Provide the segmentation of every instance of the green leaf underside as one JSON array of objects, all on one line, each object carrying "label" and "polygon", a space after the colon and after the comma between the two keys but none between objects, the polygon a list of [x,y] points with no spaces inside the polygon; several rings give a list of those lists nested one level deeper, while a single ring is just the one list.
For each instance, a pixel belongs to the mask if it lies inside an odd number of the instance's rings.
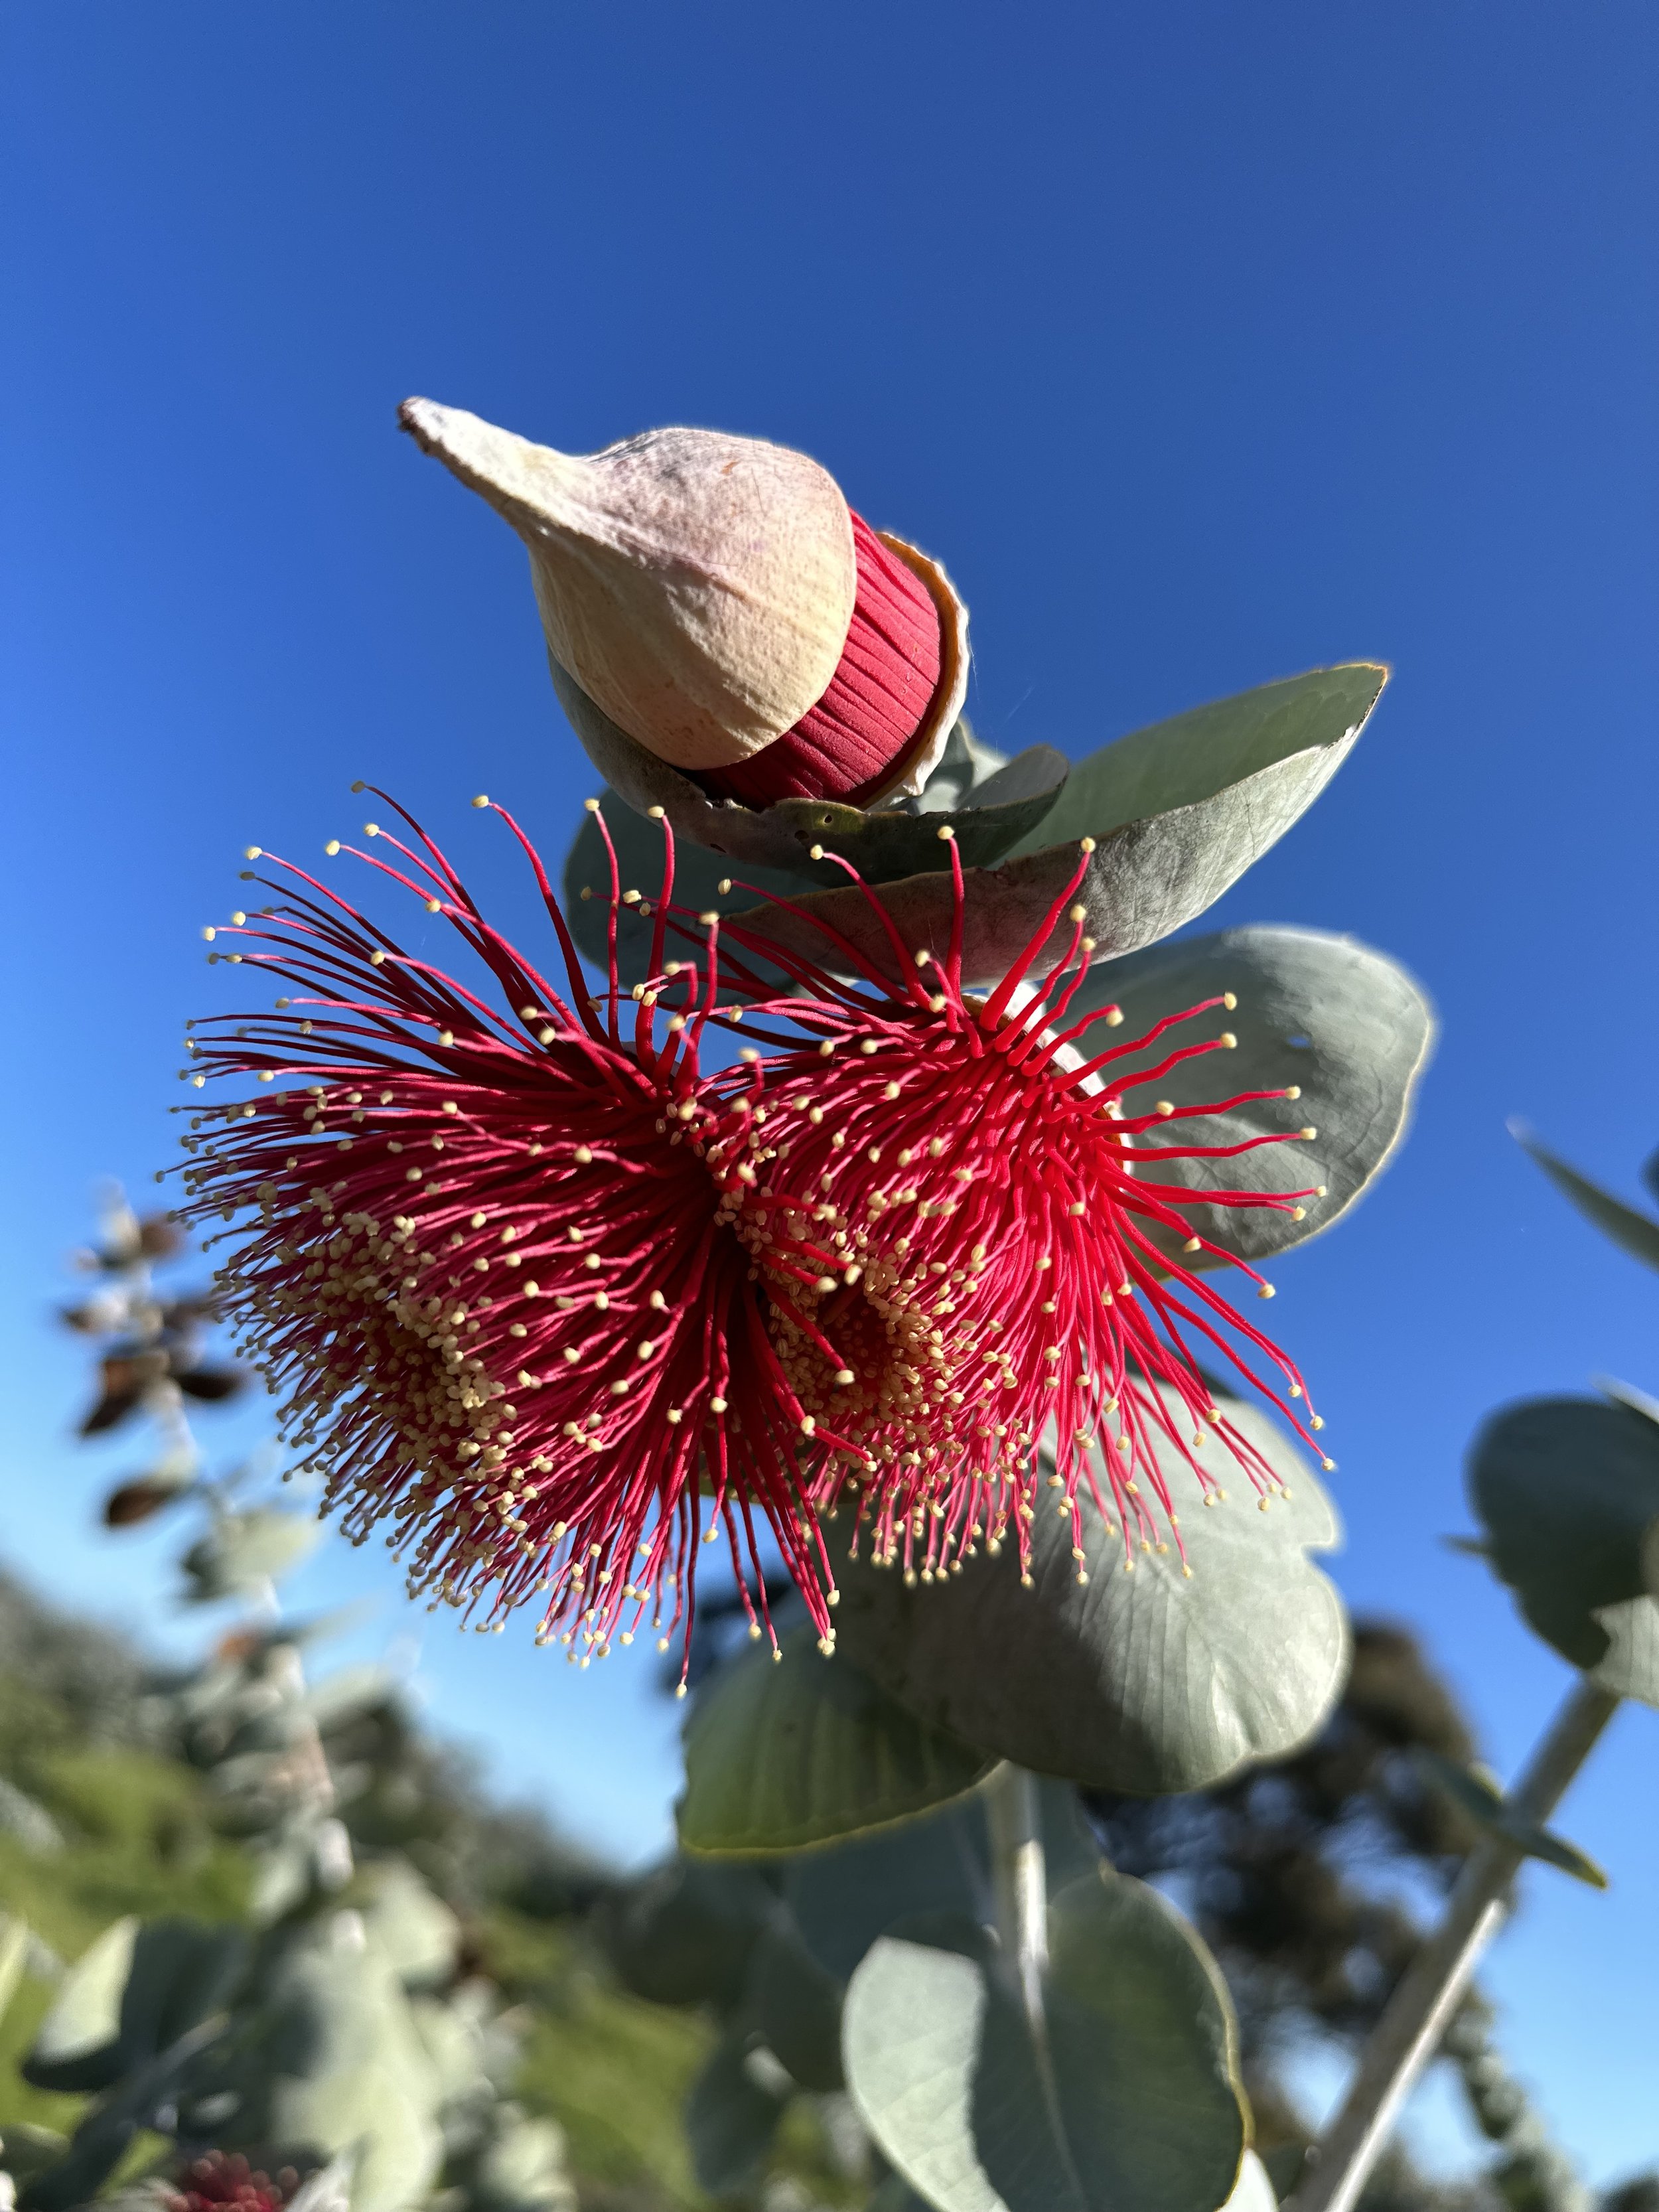
[{"label": "green leaf underside", "polygon": [[351,2149],[357,2153],[351,2191],[352,2212],[396,2212],[422,2197],[435,2175],[443,2144],[433,2115],[437,2098],[434,2070],[393,1967],[371,1944],[367,1950],[333,1942],[331,1923],[324,1922],[291,1932],[264,1972],[260,2005],[227,2062],[223,2082],[239,2099],[234,2125],[219,2138],[227,2148],[255,2148],[272,2142],[304,2147],[326,2158]]},{"label": "green leaf underside", "polygon": [[1306,1556],[1338,1541],[1337,1521],[1328,1498],[1277,1426],[1254,1407],[1219,1397],[1221,1410],[1267,1458],[1291,1494],[1259,1512],[1249,1480],[1212,1435],[1194,1453],[1230,1492],[1229,1504],[1198,1510],[1199,1485],[1184,1465],[1170,1469],[1170,1484],[1193,1573],[1184,1577],[1176,1550],[1135,1552],[1133,1572],[1125,1572],[1121,1534],[1107,1534],[1085,1488],[1079,1492],[1089,1582],[1079,1584],[1068,1522],[1040,1509],[1032,1525],[1034,1587],[1022,1588],[1012,1546],[996,1560],[982,1554],[933,1586],[906,1589],[898,1571],[840,1561],[839,1647],[924,1721],[1035,1771],[1093,1786],[1146,1795],[1206,1788],[1249,1759],[1283,1756],[1321,1725],[1337,1694],[1347,1650],[1346,1618],[1334,1587]]},{"label": "green leaf underside", "polygon": [[1511,1124],[1516,1140],[1577,1209],[1623,1251],[1652,1267],[1659,1268],[1659,1223],[1601,1188],[1547,1148],[1523,1125]]},{"label": "green leaf underside", "polygon": [[1105,836],[1124,825],[1199,804],[1303,752],[1339,745],[1358,735],[1389,678],[1385,666],[1361,662],[1314,671],[1215,701],[1131,733],[1087,757],[1073,768],[1062,793],[1042,823],[1014,848],[1011,859],[1081,836]]},{"label": "green leaf underside", "polygon": [[[550,661],[556,692],[580,743],[621,801],[642,817],[659,805],[681,842],[705,848],[746,872],[753,866],[793,868],[802,864],[814,842],[841,853],[872,882],[938,865],[937,826],[945,821],[955,827],[969,864],[992,864],[1041,822],[1066,778],[1070,763],[1051,747],[1033,747],[1011,764],[978,747],[968,730],[960,744],[950,741],[920,805],[890,804],[867,809],[832,799],[785,799],[759,809],[713,801],[690,776],[654,757],[619,729],[556,662]],[[969,775],[985,791],[965,789]]]},{"label": "green leaf underside", "polygon": [[842,1985],[811,1954],[787,1915],[781,1915],[756,1946],[745,1991],[745,2004],[765,2044],[802,2088],[829,2094],[844,2088],[840,2046]]},{"label": "green leaf underside", "polygon": [[[994,1913],[994,1895],[982,1801],[972,1796],[916,1820],[831,1847],[799,1854],[783,1863],[782,1895],[794,1928],[808,1953],[836,1983],[845,1983],[883,1930],[899,1920],[928,1910],[948,1910],[984,1921]],[[1074,1793],[1064,1784],[1045,1780],[1037,1784],[1047,1881],[1050,1895],[1098,1868],[1101,1851],[1080,1815]]]},{"label": "green leaf underside", "polygon": [[[1527,1401],[1503,1409],[1481,1428],[1471,1449],[1468,1475],[1471,1502],[1486,1532],[1492,1569],[1513,1590],[1530,1626],[1574,1665],[1588,1671],[1598,1669],[1614,1650],[1603,1613],[1634,1604],[1651,1607],[1644,1548],[1648,1529],[1659,1516],[1659,1425],[1626,1405],[1566,1397]],[[1627,1665],[1640,1667],[1647,1687],[1630,1693],[1649,1697],[1656,1686],[1643,1658],[1650,1630],[1640,1613],[1624,1616],[1620,1641]]]},{"label": "green leaf underside", "polygon": [[635,1994],[653,2003],[676,2005],[710,2002],[725,2007],[737,2000],[753,1947],[773,1917],[775,1894],[762,1878],[747,1866],[679,1858],[648,1870],[610,1903],[602,1926],[607,1953],[622,1981]]},{"label": "green leaf underside", "polygon": [[750,2187],[759,2178],[788,2095],[788,2087],[769,2079],[763,2061],[748,2049],[747,2038],[739,2029],[724,2034],[692,2086],[686,2106],[686,2125],[696,2177],[701,2187],[714,2196],[735,2194]]},{"label": "green leaf underside", "polygon": [[[1206,909],[1293,824],[1333,775],[1346,749],[1340,744],[1295,754],[1201,802],[1127,824],[1100,837],[1079,875],[1082,854],[1077,842],[1052,845],[991,867],[965,870],[962,947],[963,975],[970,983],[1000,975],[1035,944],[1038,965],[1060,960],[1070,947],[1073,926],[1062,917],[1045,939],[1042,926],[1059,902],[1083,908],[1082,927],[1102,958],[1129,954],[1170,935]],[[747,927],[793,952],[823,963],[828,945],[822,924],[833,927],[877,972],[896,973],[890,941],[863,890],[850,887],[804,897],[798,915],[774,907],[753,909],[743,917]],[[951,877],[933,872],[884,884],[879,896],[905,947],[945,959],[951,945],[955,906]]]},{"label": "green leaf underside", "polygon": [[[1076,894],[1102,957],[1127,954],[1158,940],[1200,914],[1294,823],[1338,768],[1380,691],[1387,672],[1367,663],[1275,683],[1133,734],[1080,764],[1039,822],[999,862],[976,838],[973,805],[945,815],[869,816],[857,847],[823,829],[796,842],[839,843],[874,882],[908,947],[943,956],[950,942],[953,899],[937,831],[942,819],[954,823],[968,880],[963,970],[971,980],[1000,974],[1027,945],[1076,868],[1078,839],[1093,836],[1098,845]],[[805,895],[805,912],[834,927],[883,973],[891,967],[890,945],[860,890],[848,886]],[[749,906],[749,922],[795,951],[822,960],[828,943],[820,929],[775,907],[759,910],[736,892],[728,912]],[[784,865],[792,878],[801,865],[786,848],[769,846],[740,868],[726,861],[688,879],[678,902],[694,883],[744,874],[769,894],[793,896],[787,880],[763,884],[751,863]],[[596,830],[585,823],[566,872],[567,889],[609,888]],[[574,917],[584,952],[602,960],[606,922],[603,908]],[[649,945],[645,924],[619,922],[619,949],[627,950],[631,981]],[[652,898],[661,877],[659,854],[635,885]],[[1069,930],[1060,929],[1048,949],[1057,957]]]},{"label": "green leaf underside", "polygon": [[1415,1764],[1431,1784],[1447,1796],[1486,1833],[1506,1843],[1522,1854],[1554,1866],[1595,1888],[1606,1889],[1608,1881],[1599,1866],[1570,1841],[1526,1816],[1511,1805],[1497,1786],[1484,1777],[1431,1750],[1418,1746],[1413,1754]]},{"label": "green leaf underside", "polygon": [[1592,1671],[1595,1679],[1609,1692],[1659,1707],[1659,1519],[1645,1530],[1639,1549],[1647,1595],[1596,1610],[1595,1618],[1608,1638],[1608,1652]]},{"label": "green leaf underside", "polygon": [[1044,1996],[1048,2049],[1040,2057],[992,1936],[966,1916],[938,1912],[901,1923],[875,1943],[849,1987],[842,2041],[850,2092],[884,2157],[939,2212],[1210,2212],[1231,2195],[1246,2136],[1228,2002],[1212,1960],[1164,1903],[1142,1884],[1108,1873],[1072,1885],[1053,1904]]},{"label": "green leaf underside", "polygon": [[[1298,1100],[1261,1100],[1218,1116],[1175,1123],[1170,1140],[1182,1146],[1225,1145],[1313,1126],[1316,1138],[1264,1146],[1230,1159],[1157,1160],[1157,1133],[1143,1140],[1152,1157],[1151,1179],[1188,1187],[1287,1192],[1327,1188],[1327,1198],[1304,1200],[1304,1215],[1213,1206],[1182,1208],[1193,1233],[1258,1265],[1316,1234],[1342,1215],[1388,1162],[1404,1134],[1417,1081],[1427,1062],[1435,1031],[1431,1010],[1417,984],[1395,962],[1346,937],[1310,930],[1256,925],[1160,946],[1096,966],[1066,1011],[1067,1024],[1116,1003],[1125,1016],[1121,1029],[1089,1030],[1078,1043],[1085,1058],[1149,1030],[1166,1015],[1233,993],[1237,1007],[1219,1007],[1121,1064],[1124,1070],[1155,1066],[1171,1048],[1233,1033],[1237,1048],[1183,1062],[1159,1079],[1158,1093],[1181,1108],[1219,1102],[1239,1093],[1300,1088]],[[1183,1265],[1221,1265],[1207,1255],[1181,1255]]]},{"label": "green leaf underside", "polygon": [[992,1760],[919,1721],[854,1666],[818,1652],[815,1631],[802,1627],[783,1638],[778,1660],[758,1645],[723,1670],[696,1700],[685,1735],[686,1788],[678,1811],[682,1847],[704,1854],[757,1855],[795,1850],[906,1819],[969,1790],[989,1770]]}]

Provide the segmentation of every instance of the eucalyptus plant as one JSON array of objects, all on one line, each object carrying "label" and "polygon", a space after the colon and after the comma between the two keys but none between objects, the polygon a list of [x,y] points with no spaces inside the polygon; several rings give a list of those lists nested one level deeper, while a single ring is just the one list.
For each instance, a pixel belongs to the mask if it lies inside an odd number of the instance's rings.
[{"label": "eucalyptus plant", "polygon": [[[158,1290],[152,1267],[179,1251],[178,1231],[164,1215],[140,1221],[116,1193],[106,1208],[94,1295],[66,1316],[80,1332],[101,1340],[100,1408],[124,1392],[119,1413],[82,1425],[149,1427],[161,1448],[149,1466],[109,1493],[104,1519],[119,1529],[171,1511],[195,1529],[180,1558],[182,1602],[243,1607],[201,1666],[153,1694],[154,1728],[201,1771],[219,1830],[244,1839],[252,1861],[247,1922],[118,1918],[64,1971],[22,2068],[30,2085],[88,2099],[67,2140],[41,2128],[10,2131],[0,2155],[21,2212],[70,2212],[122,2180],[131,2212],[175,2212],[221,2202],[262,2212],[385,2212],[434,2201],[458,2212],[574,2212],[558,2128],[522,2113],[509,2094],[518,2061],[518,2026],[491,1984],[464,1964],[459,1921],[407,1856],[380,1840],[374,1765],[337,1756],[397,1686],[386,1668],[364,1666],[308,1680],[305,1656],[337,1623],[285,1614],[276,1589],[322,1534],[314,1515],[270,1494],[255,1465],[211,1475],[184,1410],[176,1338],[182,1310],[198,1326],[212,1304]],[[28,1956],[27,1926],[0,1913],[0,2010],[10,1998]]]},{"label": "eucalyptus plant", "polygon": [[[1196,1930],[1158,1892],[1106,1864],[1078,1820],[1076,1787],[1148,1795],[1192,1791],[1304,1743],[1330,1713],[1351,1650],[1346,1618],[1317,1561],[1339,1539],[1321,1477],[1334,1467],[1310,1380],[1228,1292],[1273,1297],[1266,1269],[1340,1218],[1386,1165],[1407,1123],[1434,1020],[1424,994],[1385,954],[1320,931],[1255,926],[1188,937],[1194,923],[1304,812],[1352,750],[1387,671],[1370,662],[1315,671],[1195,708],[1075,763],[1042,744],[1006,760],[961,715],[968,674],[966,611],[944,568],[903,537],[872,528],[808,458],[761,441],[678,428],[574,458],[428,401],[410,401],[404,426],[524,539],[555,690],[609,789],[589,800],[563,872],[562,904],[534,843],[495,802],[542,898],[545,950],[511,943],[441,848],[394,798],[376,793],[360,905],[306,866],[248,848],[256,890],[204,934],[243,990],[277,985],[275,1004],[214,1013],[191,1026],[183,1218],[209,1229],[222,1260],[215,1297],[277,1396],[283,1441],[358,1540],[380,1534],[412,1590],[491,1631],[528,1606],[540,1641],[585,1668],[649,1629],[689,1697],[678,1853],[614,1909],[617,1971],[641,1995],[708,2008],[720,2033],[687,2116],[699,2179],[718,2197],[759,2202],[770,2142],[799,2098],[871,2145],[879,2212],[1268,2212],[1227,1985]],[[270,1821],[266,1924],[235,1960],[192,1937],[191,1995],[132,1984],[146,2020],[166,2014],[129,2051],[119,1989],[135,1971],[112,1937],[93,2029],[67,2019],[38,2065],[89,2059],[105,2100],[87,2127],[170,2114],[197,2141],[348,2154],[354,2212],[396,2212],[440,2185],[489,2199],[527,2123],[501,2117],[482,2030],[422,1988],[447,1957],[441,1907],[394,1867],[351,1875],[337,1853],[339,1781],[297,1715],[307,1706],[294,1637],[268,1627],[221,1684],[247,1817]],[[1351,2203],[1414,2069],[1455,2012],[1471,1960],[1522,1856],[1601,1877],[1543,1822],[1621,1694],[1645,1694],[1658,1645],[1644,1548],[1659,1498],[1638,1406],[1499,1420],[1476,1450],[1476,1493],[1498,1567],[1587,1680],[1512,1796],[1457,1764],[1437,1778],[1487,1836],[1362,2063],[1346,2113],[1297,2187],[1298,2212]],[[699,1559],[707,1543],[729,1559],[753,1646],[692,1689]],[[1540,1522],[1552,1461],[1594,1430],[1601,1504]],[[553,2203],[562,2185],[531,2156],[500,2202]],[[196,1571],[220,1588],[228,1504]],[[31,2185],[40,2212],[73,2202],[76,2179]],[[401,937],[378,893],[402,902],[420,938]]]}]

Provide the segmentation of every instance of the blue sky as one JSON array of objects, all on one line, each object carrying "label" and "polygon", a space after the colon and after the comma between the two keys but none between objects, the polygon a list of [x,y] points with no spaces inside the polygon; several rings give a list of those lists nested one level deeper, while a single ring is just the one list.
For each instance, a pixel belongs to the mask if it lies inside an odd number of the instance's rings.
[{"label": "blue sky", "polygon": [[[592,779],[552,699],[517,543],[392,429],[396,401],[422,392],[575,451],[678,420],[769,435],[817,454],[863,513],[943,556],[974,611],[975,722],[994,744],[1085,750],[1165,713],[1307,666],[1364,654],[1398,671],[1369,734],[1322,800],[1212,915],[1348,928],[1406,962],[1438,1000],[1445,1031],[1409,1147],[1356,1217],[1279,1269],[1276,1326],[1312,1376],[1339,1441],[1350,1601],[1416,1623],[1473,1705],[1495,1765],[1512,1770],[1565,1683],[1497,1589],[1437,1540],[1462,1524],[1461,1452],[1485,1407],[1607,1370],[1656,1386],[1656,1285],[1570,1217],[1503,1133],[1515,1111],[1620,1188],[1659,1136],[1653,1008],[1656,234],[1659,20],[1646,4],[1025,5],[847,0],[832,11],[732,4],[91,4],[22,0],[4,28],[0,201],[9,307],[0,337],[8,453],[6,1003],[5,1555],[91,1613],[164,1632],[169,1538],[98,1535],[94,1502],[129,1454],[70,1447],[80,1356],[44,1319],[100,1172],[143,1184],[170,1152],[179,1024],[216,1002],[197,932],[232,907],[245,842],[306,854],[357,820],[351,776],[395,785],[488,884],[501,849],[465,799],[487,787],[561,853]],[[1614,1878],[1605,1899],[1540,1872],[1492,1972],[1509,2049],[1590,2172],[1607,2177],[1654,2154],[1650,1994],[1659,1966],[1659,1716],[1624,1714],[1562,1817]],[[520,1636],[468,1639],[432,1634],[419,1662],[435,1717],[589,1836],[637,1852],[661,1837],[675,1781],[672,1718],[641,1661],[573,1675]],[[380,1638],[413,1627],[383,1559],[330,1546],[301,1594],[381,1593]]]}]

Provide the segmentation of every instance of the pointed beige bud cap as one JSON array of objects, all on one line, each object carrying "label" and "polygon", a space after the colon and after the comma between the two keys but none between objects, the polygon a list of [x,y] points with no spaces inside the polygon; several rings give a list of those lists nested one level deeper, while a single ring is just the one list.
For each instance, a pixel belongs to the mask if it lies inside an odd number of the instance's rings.
[{"label": "pointed beige bud cap", "polygon": [[525,540],[550,653],[618,726],[661,759],[687,771],[724,768],[751,757],[794,726],[823,696],[835,675],[852,621],[858,581],[851,514],[835,480],[808,456],[758,440],[681,427],[645,433],[583,458],[534,444],[466,412],[412,398],[400,408],[400,420],[419,445],[492,505]]}]

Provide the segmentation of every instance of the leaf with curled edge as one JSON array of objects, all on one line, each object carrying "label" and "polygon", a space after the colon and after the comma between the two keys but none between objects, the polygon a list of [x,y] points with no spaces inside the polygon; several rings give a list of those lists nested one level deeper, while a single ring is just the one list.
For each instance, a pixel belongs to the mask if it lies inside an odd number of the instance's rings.
[{"label": "leaf with curled edge", "polygon": [[[1431,1054],[1436,1029],[1431,1008],[1415,981],[1392,960],[1344,935],[1279,926],[1252,926],[1164,945],[1093,968],[1066,1012],[1067,1023],[1116,1003],[1123,1011],[1122,1026],[1087,1030],[1078,1046],[1086,1058],[1145,1032],[1166,1016],[1231,992],[1237,1000],[1104,1071],[1111,1078],[1157,1064],[1172,1048],[1229,1032],[1237,1048],[1184,1061],[1158,1080],[1158,1093],[1182,1108],[1219,1101],[1241,1092],[1300,1090],[1297,1100],[1259,1099],[1222,1115],[1175,1122],[1164,1141],[1154,1131],[1140,1140],[1151,1158],[1141,1175],[1159,1183],[1286,1194],[1326,1187],[1327,1197],[1304,1199],[1304,1218],[1267,1208],[1181,1206],[1193,1232],[1227,1253],[1259,1264],[1321,1232],[1346,1211],[1387,1164],[1406,1133],[1416,1086]],[[1309,1126],[1316,1138],[1260,1146],[1231,1158],[1158,1161],[1161,1140],[1173,1147],[1229,1145]],[[1181,1254],[1187,1267],[1224,1265],[1220,1255]],[[1173,1247],[1181,1241],[1159,1231],[1154,1238]]]},{"label": "leaf with curled edge", "polygon": [[[1216,1395],[1220,1411],[1266,1458],[1290,1493],[1258,1514],[1248,1481],[1219,1441],[1207,1433],[1194,1457],[1234,1494],[1226,1504],[1181,1516],[1191,1577],[1175,1550],[1137,1552],[1127,1573],[1121,1530],[1106,1528],[1085,1486],[1079,1495],[1089,1580],[1079,1584],[1069,1522],[1039,1510],[1031,1527],[1033,1587],[1022,1588],[1012,1544],[995,1559],[982,1553],[930,1587],[907,1588],[898,1570],[837,1559],[839,1648],[927,1723],[1038,1772],[1130,1794],[1152,1795],[1207,1788],[1249,1760],[1284,1756],[1322,1726],[1338,1695],[1349,1649],[1346,1613],[1334,1588],[1308,1556],[1339,1541],[1338,1521],[1328,1499],[1279,1427],[1255,1407]],[[1171,1477],[1177,1512],[1199,1498],[1198,1482],[1182,1468]]]},{"label": "leaf with curled edge", "polygon": [[[1096,841],[1073,893],[1100,957],[1122,957],[1157,942],[1201,914],[1286,831],[1324,787],[1352,745],[1386,678],[1386,670],[1362,663],[1272,684],[1128,737],[1074,769],[1063,793],[1036,830],[994,868],[965,865],[963,970],[970,981],[1000,976],[1025,950],[1078,874],[1082,838]],[[813,920],[832,926],[883,973],[894,973],[891,947],[864,893],[854,885],[805,897],[797,915],[770,906],[744,914],[747,927],[798,953],[822,960],[827,941]],[[880,895],[907,946],[944,957],[950,943],[955,907],[950,876],[933,872],[884,884]],[[1071,924],[1060,919],[1042,946],[1038,961],[1059,959],[1071,941]]]}]

